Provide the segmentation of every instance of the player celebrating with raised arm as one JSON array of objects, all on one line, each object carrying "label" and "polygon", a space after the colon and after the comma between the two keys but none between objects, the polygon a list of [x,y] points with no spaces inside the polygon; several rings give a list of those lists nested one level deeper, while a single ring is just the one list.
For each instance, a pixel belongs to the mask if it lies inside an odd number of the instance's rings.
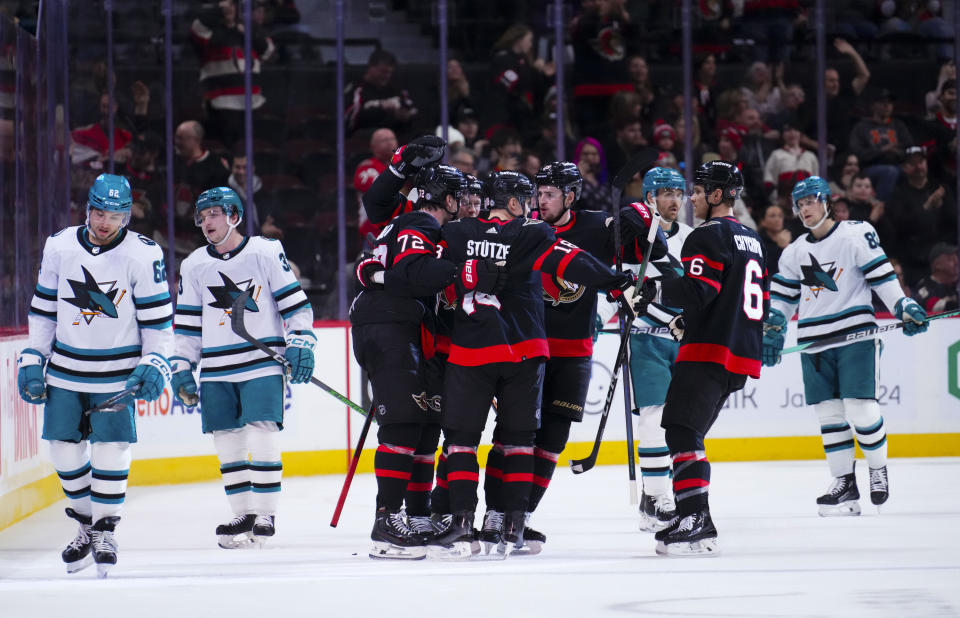
[{"label": "player celebrating with raised arm", "polygon": [[121,403],[120,412],[88,411],[121,391],[139,385],[134,397],[147,401],[158,400],[170,375],[168,359],[173,342],[171,305],[162,250],[152,240],[124,229],[130,218],[132,196],[129,182],[122,176],[101,173],[89,189],[86,225],[63,229],[46,240],[38,281],[29,314],[29,346],[18,356],[18,391],[27,403],[44,404],[43,439],[49,441],[51,458],[69,503],[66,514],[80,524],[77,535],[61,554],[70,574],[96,562],[100,578],[117,562],[117,545],[114,535],[123,505],[131,456],[131,444],[137,441],[132,399]]},{"label": "player celebrating with raised arm", "polygon": [[217,187],[203,192],[197,199],[195,220],[209,244],[192,252],[182,263],[175,319],[175,355],[171,358],[174,394],[187,406],[197,405],[198,397],[193,371],[200,364],[202,431],[213,435],[227,497],[235,519],[216,528],[219,546],[228,549],[261,542],[275,534],[275,515],[281,487],[282,464],[279,434],[283,421],[284,380],[282,366],[241,339],[230,327],[230,310],[236,298],[248,289],[251,293],[244,310],[249,332],[269,347],[281,349],[291,366],[288,377],[293,385],[309,381],[313,374],[316,337],[312,332],[313,311],[278,241],[259,236],[245,237],[237,229],[243,219],[243,203],[231,188]]},{"label": "player celebrating with raised arm", "polygon": [[[733,206],[743,187],[743,177],[735,164],[715,160],[701,165],[695,174],[692,200],[696,217],[706,220],[688,235],[680,253],[685,276],[661,282],[664,305],[682,308],[686,323],[664,407],[662,424],[673,465],[673,486],[676,502],[677,517],[671,525],[656,533],[657,552],[666,555],[708,554],[718,551],[717,532],[710,515],[708,500],[710,465],[704,452],[704,439],[730,394],[743,388],[748,376],[759,377],[763,317],[768,303],[766,267],[760,241],[755,232],[739,223],[733,216]],[[643,300],[653,299],[652,285],[645,285]]]},{"label": "player celebrating with raised arm", "polygon": [[[904,334],[911,336],[928,329],[926,313],[918,303],[904,295],[871,223],[859,221],[833,221],[829,207],[830,191],[826,181],[815,175],[797,183],[792,192],[794,210],[810,232],[791,243],[779,258],[780,271],[771,279],[771,306],[764,325],[763,363],[769,367],[779,363],[789,319],[799,310],[798,343],[806,343],[876,327],[871,292],[875,292],[903,325]],[[854,434],[866,457],[869,469],[870,498],[878,507],[888,499],[887,452],[886,432],[878,401],[880,342],[872,337],[849,343],[840,343],[801,356],[806,403],[813,406],[819,419],[825,454],[834,480],[826,493],[816,499],[821,516],[861,514],[855,474]]]}]

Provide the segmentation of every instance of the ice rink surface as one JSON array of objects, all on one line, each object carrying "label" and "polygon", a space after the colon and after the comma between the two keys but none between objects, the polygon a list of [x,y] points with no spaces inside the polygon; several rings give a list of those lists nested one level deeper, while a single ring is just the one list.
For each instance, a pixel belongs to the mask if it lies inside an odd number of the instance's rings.
[{"label": "ice rink surface", "polygon": [[329,476],[285,479],[275,540],[265,550],[221,550],[216,545],[213,529],[230,517],[220,483],[130,488],[118,534],[119,562],[107,580],[97,580],[94,566],[68,577],[58,554],[75,533],[75,524],[63,515],[64,500],[0,533],[0,617],[121,616],[132,618],[208,616],[416,616],[531,616],[592,618],[597,616],[798,617],[841,616],[900,617],[960,616],[960,459],[892,459],[890,466],[891,498],[881,514],[868,501],[865,463],[858,461],[862,517],[819,518],[814,501],[830,481],[825,462],[715,463],[711,488],[711,508],[723,554],[709,558],[666,558],[655,555],[652,534],[638,532],[636,509],[629,505],[625,466],[599,467],[578,477],[560,468],[532,524],[549,536],[540,556],[460,563],[430,561],[375,561],[366,557],[376,488],[372,474],[356,477],[339,528],[328,526],[343,477]]}]

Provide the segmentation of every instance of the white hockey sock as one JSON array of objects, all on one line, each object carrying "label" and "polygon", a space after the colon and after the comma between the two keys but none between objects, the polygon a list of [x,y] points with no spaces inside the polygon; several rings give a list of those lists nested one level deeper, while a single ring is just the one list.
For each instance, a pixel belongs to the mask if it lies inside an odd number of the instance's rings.
[{"label": "white hockey sock", "polygon": [[244,426],[247,433],[251,459],[252,502],[253,510],[257,515],[275,515],[280,495],[282,471],[280,436],[279,428],[275,422],[259,421]]},{"label": "white hockey sock", "polygon": [[870,399],[844,399],[843,402],[847,416],[853,423],[858,442],[866,458],[869,468],[878,468],[887,465],[887,443],[885,427],[878,401]]},{"label": "white hockey sock", "polygon": [[90,498],[91,484],[91,467],[87,441],[76,443],[54,440],[50,440],[49,445],[51,459],[59,477],[61,485],[71,507],[78,513],[85,515],[91,515],[91,502]]},{"label": "white hockey sock", "polygon": [[671,456],[665,440],[665,431],[660,425],[662,417],[663,405],[640,407],[636,433],[643,491],[649,495],[663,495],[672,493]]},{"label": "white hockey sock", "polygon": [[220,464],[220,469],[223,480],[225,492],[232,511],[236,515],[242,515],[252,513],[249,453],[245,428],[213,431],[214,444]]},{"label": "white hockey sock", "polygon": [[818,415],[825,454],[832,476],[839,477],[853,472],[855,452],[854,448],[853,433],[844,414],[844,405],[841,400],[831,399],[817,404],[813,406]]},{"label": "white hockey sock", "polygon": [[92,519],[94,523],[105,516],[119,516],[124,502],[132,453],[129,442],[93,442],[91,446],[91,459],[92,471],[91,494]]}]

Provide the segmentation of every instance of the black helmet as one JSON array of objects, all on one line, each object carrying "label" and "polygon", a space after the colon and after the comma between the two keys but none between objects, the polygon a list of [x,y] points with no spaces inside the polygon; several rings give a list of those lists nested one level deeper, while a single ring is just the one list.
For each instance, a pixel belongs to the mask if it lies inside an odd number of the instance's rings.
[{"label": "black helmet", "polygon": [[452,166],[443,164],[422,168],[418,173],[415,183],[419,193],[419,201],[445,206],[445,195],[451,195],[459,201],[466,194],[468,187],[467,180],[464,174]]},{"label": "black helmet", "polygon": [[468,185],[467,193],[474,195],[480,196],[481,198],[485,197],[484,183],[480,179],[473,175],[467,174],[466,177]]},{"label": "black helmet", "polygon": [[533,183],[523,174],[512,171],[503,171],[493,175],[490,182],[491,186],[490,190],[494,208],[506,208],[510,198],[515,198],[523,204],[534,196],[535,191]]},{"label": "black helmet", "polygon": [[581,194],[583,182],[582,176],[576,164],[568,161],[557,161],[545,165],[536,175],[535,179],[538,186],[550,186],[557,187],[565,195],[569,192],[573,192],[576,200],[578,200]]},{"label": "black helmet", "polygon": [[723,191],[723,200],[734,200],[738,199],[743,188],[744,184],[742,173],[736,164],[724,161],[711,161],[701,165],[695,172],[693,184],[702,186],[707,194],[711,193],[718,188]]}]

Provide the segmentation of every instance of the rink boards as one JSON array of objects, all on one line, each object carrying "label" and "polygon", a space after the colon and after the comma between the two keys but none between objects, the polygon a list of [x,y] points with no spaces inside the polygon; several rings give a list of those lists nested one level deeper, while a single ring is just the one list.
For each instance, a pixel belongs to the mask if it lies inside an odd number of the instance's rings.
[{"label": "rink boards", "polygon": [[[943,320],[932,324],[928,334],[908,339],[899,330],[884,337],[879,398],[889,434],[890,456],[960,456],[960,320]],[[804,405],[799,355],[793,353],[774,369],[764,368],[761,380],[749,380],[745,389],[731,398],[707,441],[708,456],[715,461],[810,459],[822,457],[818,424],[812,410]],[[0,338],[0,530],[63,496],[41,440],[42,408],[23,403],[16,393],[16,353],[26,345],[26,337]],[[137,402],[138,443],[134,448],[130,479],[132,485],[162,484],[216,479],[220,476],[211,438],[201,433],[199,410],[186,408],[173,400],[168,389],[156,403]],[[285,475],[344,473],[363,418],[314,385],[286,386],[283,466]],[[360,371],[352,354],[348,323],[328,322],[317,325],[317,378],[360,403]],[[614,335],[602,335],[596,345],[592,377],[584,422],[572,428],[570,443],[562,459],[585,456],[591,446],[610,379],[618,338]],[[610,464],[626,462],[623,396],[619,391],[615,398],[598,463]],[[362,457],[359,472],[372,471],[372,447]],[[375,430],[369,434],[366,446],[376,445]],[[793,345],[794,328],[786,344]]]}]

